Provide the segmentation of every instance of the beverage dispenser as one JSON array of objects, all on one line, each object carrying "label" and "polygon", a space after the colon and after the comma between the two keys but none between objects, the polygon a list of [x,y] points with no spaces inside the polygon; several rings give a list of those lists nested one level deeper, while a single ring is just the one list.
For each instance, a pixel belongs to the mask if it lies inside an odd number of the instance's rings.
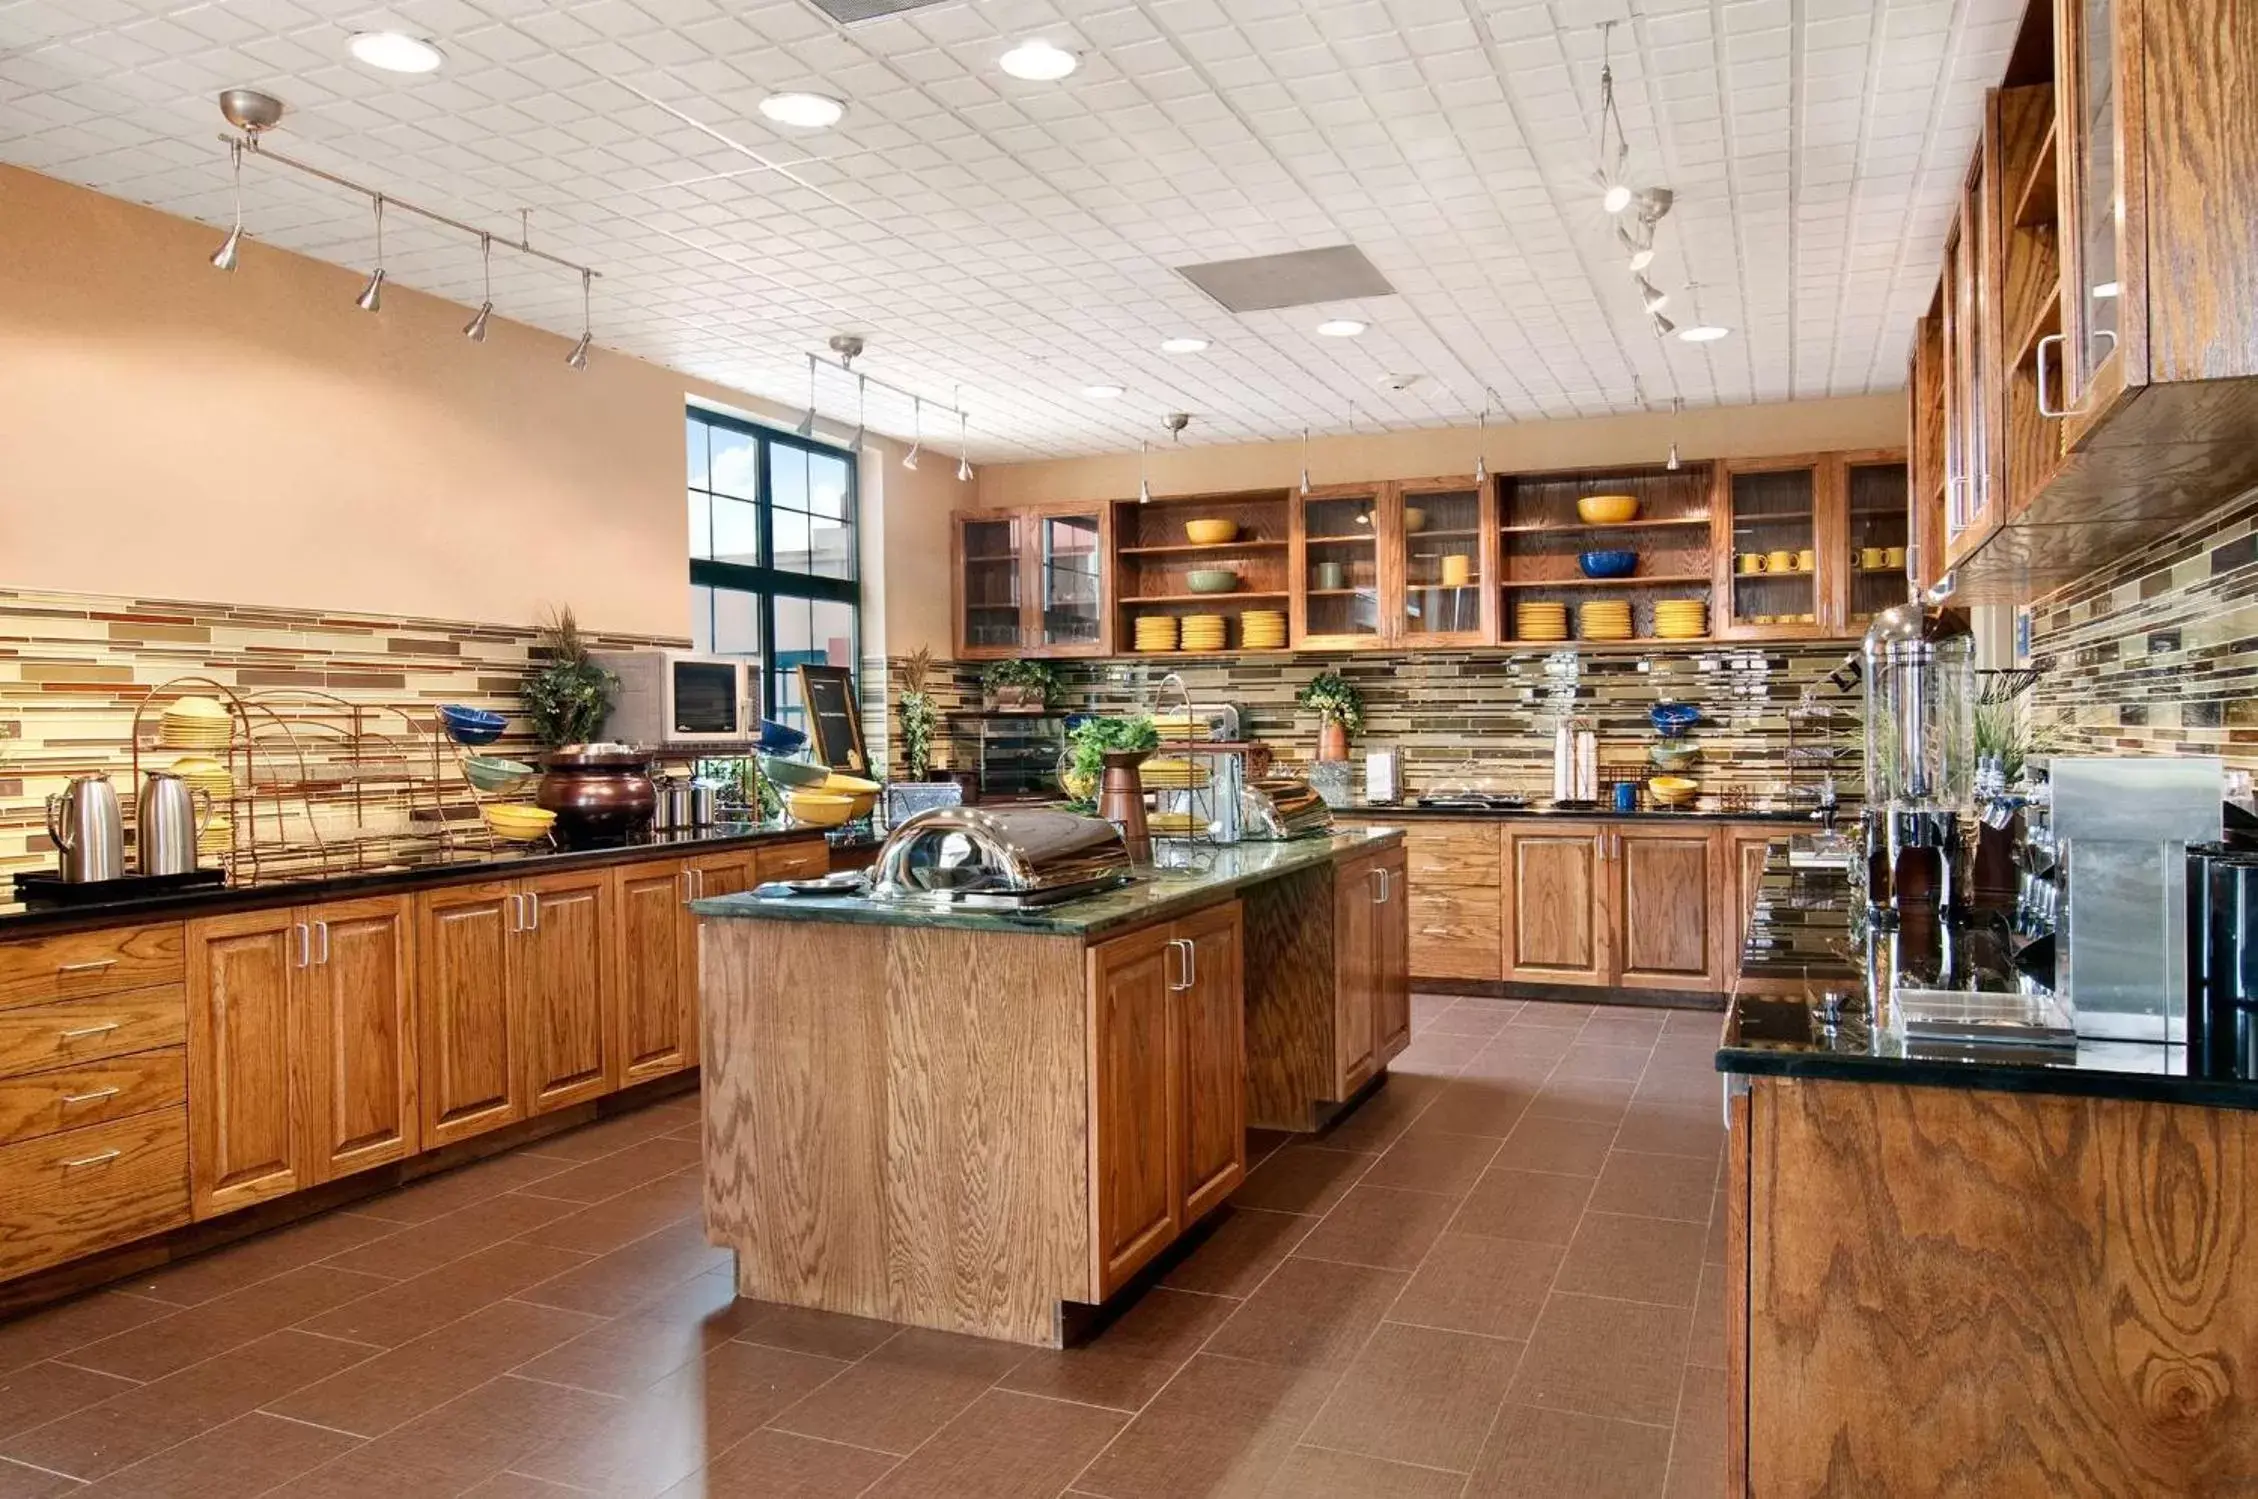
[{"label": "beverage dispenser", "polygon": [[1877,615],[1864,638],[1865,828],[1869,903],[1895,910],[1911,905],[1948,909],[1963,903],[1967,857],[1963,819],[1973,806],[1974,768],[1975,641],[1966,611],[1928,606],[1915,600]]}]

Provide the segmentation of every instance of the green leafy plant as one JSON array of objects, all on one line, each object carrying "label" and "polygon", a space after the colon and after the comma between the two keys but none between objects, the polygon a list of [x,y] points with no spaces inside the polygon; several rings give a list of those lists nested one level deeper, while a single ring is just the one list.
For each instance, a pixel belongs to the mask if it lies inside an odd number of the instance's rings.
[{"label": "green leafy plant", "polygon": [[981,682],[984,691],[992,693],[1003,688],[1039,688],[1042,702],[1047,705],[1055,701],[1061,686],[1057,673],[1045,662],[1025,660],[1004,660],[992,663],[982,671]]},{"label": "green leafy plant", "polygon": [[1063,787],[1078,804],[1091,801],[1103,772],[1103,756],[1114,751],[1157,750],[1160,741],[1157,726],[1151,717],[1143,715],[1131,718],[1092,717],[1078,724],[1068,735],[1068,764],[1061,776]]},{"label": "green leafy plant", "polygon": [[1996,756],[2001,761],[2007,782],[2011,784],[2020,777],[2030,756],[2048,753],[2055,747],[2052,727],[2033,723],[2020,711],[2017,703],[2011,702],[1979,705],[1974,710],[1974,749],[1979,760]]},{"label": "green leafy plant", "polygon": [[905,770],[910,781],[924,781],[931,771],[933,734],[937,724],[936,706],[925,686],[932,667],[932,658],[929,648],[921,647],[905,663],[902,670],[902,690],[898,704],[903,737]]},{"label": "green leafy plant", "polygon": [[520,697],[537,739],[547,749],[593,740],[599,733],[612,705],[617,681],[612,673],[591,661],[573,611],[568,607],[551,613],[539,626],[534,648],[538,663],[528,670],[520,686]]},{"label": "green leafy plant", "polygon": [[1339,724],[1347,732],[1353,734],[1361,730],[1364,720],[1364,705],[1360,691],[1338,672],[1328,671],[1312,679],[1297,695],[1297,703],[1317,713],[1322,722]]}]

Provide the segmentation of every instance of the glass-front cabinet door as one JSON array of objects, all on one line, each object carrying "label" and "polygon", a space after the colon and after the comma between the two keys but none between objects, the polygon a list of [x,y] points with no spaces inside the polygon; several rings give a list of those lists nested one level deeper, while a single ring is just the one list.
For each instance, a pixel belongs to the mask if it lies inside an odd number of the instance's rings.
[{"label": "glass-front cabinet door", "polygon": [[1992,224],[1996,221],[1984,151],[1979,150],[1971,167],[1960,212],[1957,245],[1947,250],[1947,278],[1957,302],[1951,333],[1956,342],[1952,370],[1958,405],[1955,433],[1959,465],[1947,488],[1945,541],[1947,569],[1994,529],[1992,354],[1994,349],[1992,290],[1985,268],[1990,262]]},{"label": "glass-front cabinet door", "polygon": [[2068,447],[2080,447],[2087,431],[2122,395],[2128,374],[2120,350],[2126,302],[2124,289],[2133,269],[2126,264],[2125,199],[2118,43],[2120,0],[2056,0],[2057,168],[2064,198],[2062,219],[2064,343]]},{"label": "glass-front cabinet door", "polygon": [[1852,456],[1843,465],[1848,540],[1842,557],[1846,570],[1844,631],[1861,635],[1876,613],[1906,602],[1911,588],[1908,566],[1911,519],[1911,481],[1908,463],[1892,455]]},{"label": "glass-front cabinet door", "polygon": [[1722,563],[1730,568],[1729,613],[1722,633],[1740,637],[1797,636],[1817,633],[1826,604],[1821,575],[1822,516],[1822,465],[1814,459],[1782,459],[1725,465],[1720,482],[1729,550]]},{"label": "glass-front cabinet door", "polygon": [[1293,545],[1296,567],[1294,602],[1296,607],[1295,643],[1298,647],[1352,648],[1377,644],[1385,638],[1389,620],[1383,609],[1383,505],[1379,486],[1318,490],[1295,499]]},{"label": "glass-front cabinet door", "polygon": [[999,657],[1019,654],[1027,642],[1022,622],[1024,570],[1022,518],[1016,514],[956,516],[958,656],[966,658]]},{"label": "glass-front cabinet door", "polygon": [[1413,645],[1481,644],[1490,637],[1485,611],[1494,597],[1485,545],[1496,529],[1483,494],[1473,488],[1434,488],[1403,485],[1396,525],[1396,574],[1402,579],[1395,628],[1403,643]]},{"label": "glass-front cabinet door", "polygon": [[1041,610],[1035,639],[1043,653],[1053,655],[1094,653],[1101,648],[1105,601],[1102,596],[1105,544],[1102,514],[1096,510],[1076,513],[1041,513],[1030,518],[1029,524],[1035,536],[1036,596]]}]

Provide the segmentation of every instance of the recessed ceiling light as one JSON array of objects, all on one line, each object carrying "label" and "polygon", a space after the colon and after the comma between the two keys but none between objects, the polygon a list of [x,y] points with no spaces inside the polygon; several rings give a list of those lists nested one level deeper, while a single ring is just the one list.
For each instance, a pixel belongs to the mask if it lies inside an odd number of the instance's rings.
[{"label": "recessed ceiling light", "polygon": [[805,92],[784,92],[765,97],[759,103],[760,112],[771,121],[803,129],[822,129],[838,124],[845,111],[845,105],[840,100],[824,95]]},{"label": "recessed ceiling light", "polygon": [[1011,76],[1028,81],[1048,82],[1063,79],[1076,70],[1080,61],[1074,53],[1043,40],[1033,39],[1022,43],[1005,52],[999,60],[1001,68]]},{"label": "recessed ceiling light", "polygon": [[1094,384],[1083,387],[1082,394],[1090,399],[1115,399],[1125,394],[1125,387],[1115,384]]},{"label": "recessed ceiling light", "polygon": [[1316,329],[1317,333],[1324,336],[1341,338],[1358,336],[1365,332],[1367,326],[1364,322],[1352,319],[1332,319],[1319,324]]},{"label": "recessed ceiling light", "polygon": [[351,55],[360,62],[382,70],[408,74],[423,74],[437,71],[444,61],[443,53],[431,42],[396,32],[356,32],[347,43]]},{"label": "recessed ceiling light", "polygon": [[1208,340],[1196,337],[1173,337],[1164,340],[1160,346],[1163,351],[1174,354],[1184,354],[1202,352],[1210,346]]},{"label": "recessed ceiling light", "polygon": [[1730,330],[1721,326],[1709,325],[1700,325],[1687,328],[1679,332],[1678,336],[1683,342],[1700,343],[1718,340],[1727,336]]}]

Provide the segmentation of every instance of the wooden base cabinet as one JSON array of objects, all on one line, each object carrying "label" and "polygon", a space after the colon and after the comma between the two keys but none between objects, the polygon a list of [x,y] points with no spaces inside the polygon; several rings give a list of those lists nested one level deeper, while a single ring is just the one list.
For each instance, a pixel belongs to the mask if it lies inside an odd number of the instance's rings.
[{"label": "wooden base cabinet", "polygon": [[1108,1297],[1188,1227],[1221,1203],[1245,1177],[1244,1035],[1241,907],[1233,902],[1092,946],[1089,952],[1091,1188],[1096,1299]]},{"label": "wooden base cabinet", "polygon": [[526,1112],[533,1115],[567,1107],[601,1096],[615,1087],[608,1012],[617,944],[612,869],[552,874],[521,882],[521,926],[513,962],[512,1000],[524,1074],[523,1095]]},{"label": "wooden base cabinet", "polygon": [[1614,959],[1610,981],[1616,987],[1711,992],[1723,987],[1719,930],[1719,840],[1716,828],[1663,829],[1628,823],[1606,831],[1609,946]]},{"label": "wooden base cabinet", "polygon": [[684,1069],[694,1062],[696,1007],[696,921],[687,909],[694,878],[687,867],[671,863],[623,866],[615,871],[614,901],[619,934],[612,1014],[612,1046],[623,1084]]},{"label": "wooden base cabinet", "polygon": [[501,881],[447,888],[417,896],[416,935],[423,1138],[427,1147],[446,1145],[516,1121],[525,1115],[523,1068],[512,985],[522,918],[521,896],[514,882]]},{"label": "wooden base cabinet", "polygon": [[1541,826],[1507,825],[1503,835],[1507,897],[1504,936],[1504,975],[1513,981],[1605,987],[1611,980],[1610,926],[1605,911],[1604,830],[1597,824],[1547,823]]},{"label": "wooden base cabinet", "polygon": [[410,1003],[410,927],[405,897],[381,898],[216,917],[188,923],[187,1052],[192,1202],[196,1218],[212,1217],[404,1157],[418,1149],[415,1046]]},{"label": "wooden base cabinet", "polygon": [[1343,1101],[1353,1096],[1409,1043],[1408,929],[1409,925],[1405,850],[1398,845],[1340,861],[1334,871],[1335,1098]]}]

